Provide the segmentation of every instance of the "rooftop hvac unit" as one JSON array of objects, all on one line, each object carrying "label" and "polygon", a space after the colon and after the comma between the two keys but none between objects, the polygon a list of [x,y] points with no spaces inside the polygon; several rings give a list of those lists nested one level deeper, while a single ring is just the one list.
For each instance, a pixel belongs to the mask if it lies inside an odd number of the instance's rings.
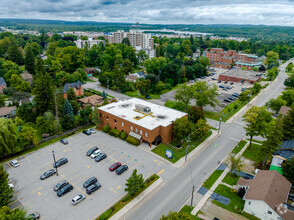
[{"label": "rooftop hvac unit", "polygon": [[135,109],[142,112],[149,113],[151,112],[151,108],[150,107],[139,104],[136,104],[135,107]]}]

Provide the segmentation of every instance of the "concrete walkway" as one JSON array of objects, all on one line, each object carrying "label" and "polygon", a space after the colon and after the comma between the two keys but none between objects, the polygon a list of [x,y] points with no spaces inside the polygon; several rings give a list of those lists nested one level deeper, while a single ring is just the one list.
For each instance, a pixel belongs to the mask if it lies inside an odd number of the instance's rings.
[{"label": "concrete walkway", "polygon": [[[209,199],[211,195],[217,187],[218,185],[222,183],[222,181],[229,171],[230,171],[230,167],[228,166],[221,175],[216,181],[213,185],[209,190],[198,203],[192,211],[191,214],[196,215],[204,205],[208,199]],[[247,141],[247,143],[243,148],[236,156],[237,157],[238,157],[243,154],[244,151],[246,150],[249,143]]]}]

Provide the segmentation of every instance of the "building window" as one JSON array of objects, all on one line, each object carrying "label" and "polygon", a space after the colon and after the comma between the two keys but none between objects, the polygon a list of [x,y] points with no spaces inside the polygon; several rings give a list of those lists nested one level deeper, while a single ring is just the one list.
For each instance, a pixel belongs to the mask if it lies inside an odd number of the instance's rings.
[{"label": "building window", "polygon": [[106,118],[108,121],[108,116]]},{"label": "building window", "polygon": [[148,133],[146,131],[145,133],[145,137],[148,137]]},{"label": "building window", "polygon": [[136,127],[135,130],[136,134],[138,130],[137,129]]},{"label": "building window", "polygon": [[114,128],[117,129],[117,127]]},{"label": "building window", "polygon": [[267,213],[271,215],[273,213],[271,211],[267,211],[269,212]]},{"label": "building window", "polygon": [[140,130],[140,135],[142,135],[142,130]]},{"label": "building window", "polygon": [[122,126],[123,128],[124,124],[122,121]]},{"label": "building window", "polygon": [[131,125],[131,131],[133,131],[133,127]]},{"label": "building window", "polygon": [[114,121],[115,121],[115,124],[117,124],[116,118]]},{"label": "building window", "polygon": [[248,205],[251,205],[251,203],[252,202],[248,201]]}]

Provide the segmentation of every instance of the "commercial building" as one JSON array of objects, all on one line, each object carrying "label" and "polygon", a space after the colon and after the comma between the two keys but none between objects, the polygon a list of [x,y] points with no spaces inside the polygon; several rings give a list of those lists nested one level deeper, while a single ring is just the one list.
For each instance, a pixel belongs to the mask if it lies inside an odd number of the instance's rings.
[{"label": "commercial building", "polygon": [[219,76],[218,80],[223,81],[227,81],[243,83],[248,82],[252,84],[255,82],[259,81],[261,78],[261,76],[257,76],[257,72],[245,70],[239,69],[231,69],[219,75]]},{"label": "commercial building", "polygon": [[187,113],[185,113],[172,109],[162,106],[158,105],[136,98],[131,98],[133,99],[119,101],[119,102],[109,104],[105,106],[98,108],[98,112],[100,113],[102,122],[101,126],[102,128],[106,125],[110,125],[110,129],[117,129],[125,132],[129,135],[137,139],[142,143],[143,141],[147,142],[151,147],[151,144],[168,143],[172,142],[173,136],[172,132],[174,121],[179,118],[187,117]]},{"label": "commercial building", "polygon": [[87,48],[90,49],[94,46],[92,45],[98,45],[101,41],[104,45],[105,43],[105,41],[103,40],[93,40],[92,38],[88,38],[88,40],[83,40],[79,39],[76,41],[74,41],[74,42],[78,48],[85,48],[85,46],[89,47]]}]

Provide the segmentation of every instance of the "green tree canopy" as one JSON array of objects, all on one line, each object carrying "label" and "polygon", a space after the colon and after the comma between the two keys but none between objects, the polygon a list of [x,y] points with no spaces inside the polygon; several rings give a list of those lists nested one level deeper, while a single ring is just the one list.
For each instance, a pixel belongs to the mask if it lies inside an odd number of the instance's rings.
[{"label": "green tree canopy", "polygon": [[175,99],[185,104],[186,108],[187,110],[187,108],[190,103],[190,102],[194,97],[193,91],[193,87],[189,86],[188,86],[185,84],[182,85],[176,90]]},{"label": "green tree canopy", "polygon": [[32,50],[32,47],[30,46],[28,46],[25,51],[25,59],[24,61],[26,70],[30,73],[33,74],[35,74],[35,56]]},{"label": "green tree canopy", "polygon": [[132,174],[126,181],[126,186],[125,191],[129,193],[128,194],[132,196],[137,191],[143,187],[144,186],[144,182],[143,175],[141,174],[137,174],[137,169],[134,169]]},{"label": "green tree canopy", "polygon": [[176,139],[178,140],[182,140],[186,138],[186,137],[190,135],[194,135],[195,133],[195,125],[191,122],[185,117],[177,119],[174,123],[173,132],[173,133]]},{"label": "green tree canopy", "polygon": [[[0,165],[0,207],[8,205],[13,196],[13,191],[8,185],[8,176],[9,176],[5,169],[4,169],[3,165]],[[0,220],[1,218],[1,213],[0,215]]]},{"label": "green tree canopy", "polygon": [[164,216],[163,214],[162,217],[161,216],[160,220],[193,220],[194,218],[192,216],[185,212],[172,212],[170,211],[168,215]]},{"label": "green tree canopy", "polygon": [[218,90],[216,85],[210,86],[204,81],[198,81],[193,85],[191,86],[192,88],[193,93],[195,101],[196,101],[196,106],[200,106],[203,107],[207,105],[212,105],[210,106],[215,107],[215,103],[219,104],[216,98],[216,97],[218,94],[217,92]]},{"label": "green tree canopy", "polygon": [[294,139],[294,110],[293,106],[289,112],[288,110],[288,115],[283,118],[283,131],[284,139],[289,140]]},{"label": "green tree canopy", "polygon": [[265,104],[267,108],[269,108],[275,112],[276,113],[278,113],[281,107],[285,105],[286,105],[286,101],[285,101],[280,97],[279,97],[275,99],[271,99]]},{"label": "green tree canopy", "polygon": [[294,158],[293,158],[289,160],[286,160],[286,161],[282,163],[282,168],[283,174],[292,184],[293,186],[294,182]]}]

